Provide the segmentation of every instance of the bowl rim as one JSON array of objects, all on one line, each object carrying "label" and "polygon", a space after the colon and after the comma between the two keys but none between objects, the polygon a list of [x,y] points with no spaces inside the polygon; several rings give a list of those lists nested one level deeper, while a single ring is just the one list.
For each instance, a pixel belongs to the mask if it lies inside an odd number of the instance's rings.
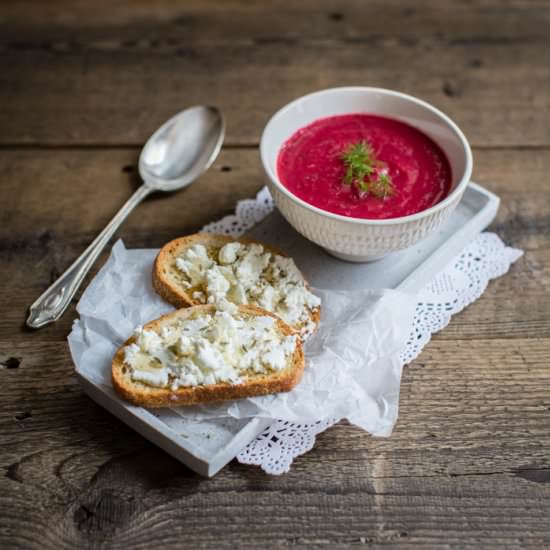
[{"label": "bowl rim", "polygon": [[[260,141],[260,155],[264,170],[278,190],[290,199],[306,209],[331,219],[359,225],[390,225],[411,222],[430,216],[452,204],[464,191],[470,181],[473,164],[473,158],[470,146],[464,134],[453,120],[440,110],[423,100],[411,95],[385,88],[362,86],[343,86],[323,89],[299,97],[283,106],[272,115],[263,129]],[[392,218],[378,219],[357,218],[330,212],[314,206],[293,194],[282,184],[278,177],[271,169],[267,160],[266,136],[272,125],[289,110],[296,105],[315,96],[330,94],[336,92],[357,92],[376,93],[401,98],[416,104],[430,111],[444,121],[457,136],[463,148],[466,158],[465,168],[461,179],[453,191],[441,201],[429,208],[410,215]]]}]

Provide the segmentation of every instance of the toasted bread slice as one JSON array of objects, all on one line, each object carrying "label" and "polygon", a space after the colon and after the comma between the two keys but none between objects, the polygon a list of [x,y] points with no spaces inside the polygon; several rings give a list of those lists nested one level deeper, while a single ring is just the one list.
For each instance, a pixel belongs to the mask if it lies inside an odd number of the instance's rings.
[{"label": "toasted bread slice", "polygon": [[[197,233],[192,235],[176,239],[164,245],[157,256],[154,264],[152,280],[155,291],[168,302],[178,308],[202,304],[199,300],[193,298],[193,292],[205,290],[197,287],[184,288],[185,275],[180,272],[176,265],[176,259],[192,246],[199,244],[204,246],[212,259],[217,259],[219,251],[226,244],[236,242],[246,245],[255,244],[261,245],[265,250],[273,254],[289,258],[284,252],[262,242],[245,238],[237,238],[216,234]],[[321,307],[319,306],[308,310],[308,318],[290,326],[295,330],[302,333],[307,324],[310,329],[306,332],[310,333],[314,331],[320,320]],[[309,291],[309,285],[303,276],[305,286]],[[252,300],[250,305],[259,305]]]},{"label": "toasted bread slice", "polygon": [[[173,390],[169,387],[155,387],[132,379],[132,367],[125,362],[125,348],[137,341],[133,335],[117,351],[112,362],[112,377],[113,385],[118,394],[132,403],[146,407],[171,407],[210,403],[289,391],[296,386],[302,377],[305,363],[301,340],[297,336],[294,353],[288,357],[285,369],[260,374],[247,371],[241,383],[220,383],[182,387]],[[163,316],[145,325],[142,329],[159,334],[163,327],[168,327],[182,320],[199,317],[215,311],[215,305],[203,305],[181,309]],[[243,305],[238,308],[237,315],[246,317],[261,316],[269,316],[275,319],[277,332],[283,336],[293,335],[292,329],[277,317],[271,313],[254,306]]]}]

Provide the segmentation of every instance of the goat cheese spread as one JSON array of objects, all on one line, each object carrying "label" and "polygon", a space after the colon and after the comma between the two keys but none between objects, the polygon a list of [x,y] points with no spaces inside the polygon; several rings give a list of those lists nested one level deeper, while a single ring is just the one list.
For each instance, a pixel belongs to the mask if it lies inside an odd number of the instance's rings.
[{"label": "goat cheese spread", "polygon": [[124,347],[124,363],[131,367],[131,379],[151,386],[176,390],[180,387],[191,387],[225,382],[235,384],[242,383],[250,376],[270,373],[283,370],[296,349],[297,335],[286,336],[280,332],[274,318],[267,316],[254,316],[240,313],[234,305],[226,303],[226,307],[213,313],[203,313],[193,318],[182,319],[163,327],[159,333],[139,328],[135,331],[135,342]]},{"label": "goat cheese spread", "polygon": [[314,329],[310,314],[320,306],[321,300],[309,291],[301,274],[292,259],[268,251],[260,244],[245,244],[237,242],[229,242],[213,253],[201,244],[193,245],[185,250],[176,260],[176,267],[181,275],[181,282],[185,288],[190,290],[193,299],[201,303],[216,303],[224,299],[234,304],[252,304],[273,312],[291,326],[300,326],[303,333],[307,334]]}]

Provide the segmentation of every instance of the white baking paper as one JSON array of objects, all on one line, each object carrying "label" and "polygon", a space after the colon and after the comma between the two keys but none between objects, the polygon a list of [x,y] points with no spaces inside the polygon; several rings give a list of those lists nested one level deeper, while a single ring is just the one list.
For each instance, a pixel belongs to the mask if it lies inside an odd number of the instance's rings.
[{"label": "white baking paper", "polygon": [[[331,418],[343,418],[375,435],[386,436],[390,434],[397,417],[401,367],[398,355],[405,345],[411,333],[416,300],[414,295],[392,290],[316,291],[322,299],[322,316],[319,330],[306,342],[306,368],[302,382],[291,392],[230,402],[213,406],[174,408],[178,414],[194,419],[218,417],[248,418],[253,417],[286,420],[298,423],[308,423]],[[77,307],[80,319],[75,321],[69,340],[72,355],[78,372],[97,384],[111,386],[111,360],[116,350],[132,333],[134,328],[174,309],[154,293],[151,284],[152,265],[157,250],[127,250],[119,240],[114,246],[110,257],[84,293]]]}]

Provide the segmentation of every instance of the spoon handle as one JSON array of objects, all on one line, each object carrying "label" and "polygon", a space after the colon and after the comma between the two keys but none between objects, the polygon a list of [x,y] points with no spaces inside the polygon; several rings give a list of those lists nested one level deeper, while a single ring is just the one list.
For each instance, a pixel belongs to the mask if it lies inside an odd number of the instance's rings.
[{"label": "spoon handle", "polygon": [[152,191],[146,184],[142,184],[122,207],[103,230],[80,256],[30,307],[30,313],[26,323],[30,328],[38,328],[55,321],[61,317],[80,286],[84,278],[105,246],[118,228],[136,206]]}]

